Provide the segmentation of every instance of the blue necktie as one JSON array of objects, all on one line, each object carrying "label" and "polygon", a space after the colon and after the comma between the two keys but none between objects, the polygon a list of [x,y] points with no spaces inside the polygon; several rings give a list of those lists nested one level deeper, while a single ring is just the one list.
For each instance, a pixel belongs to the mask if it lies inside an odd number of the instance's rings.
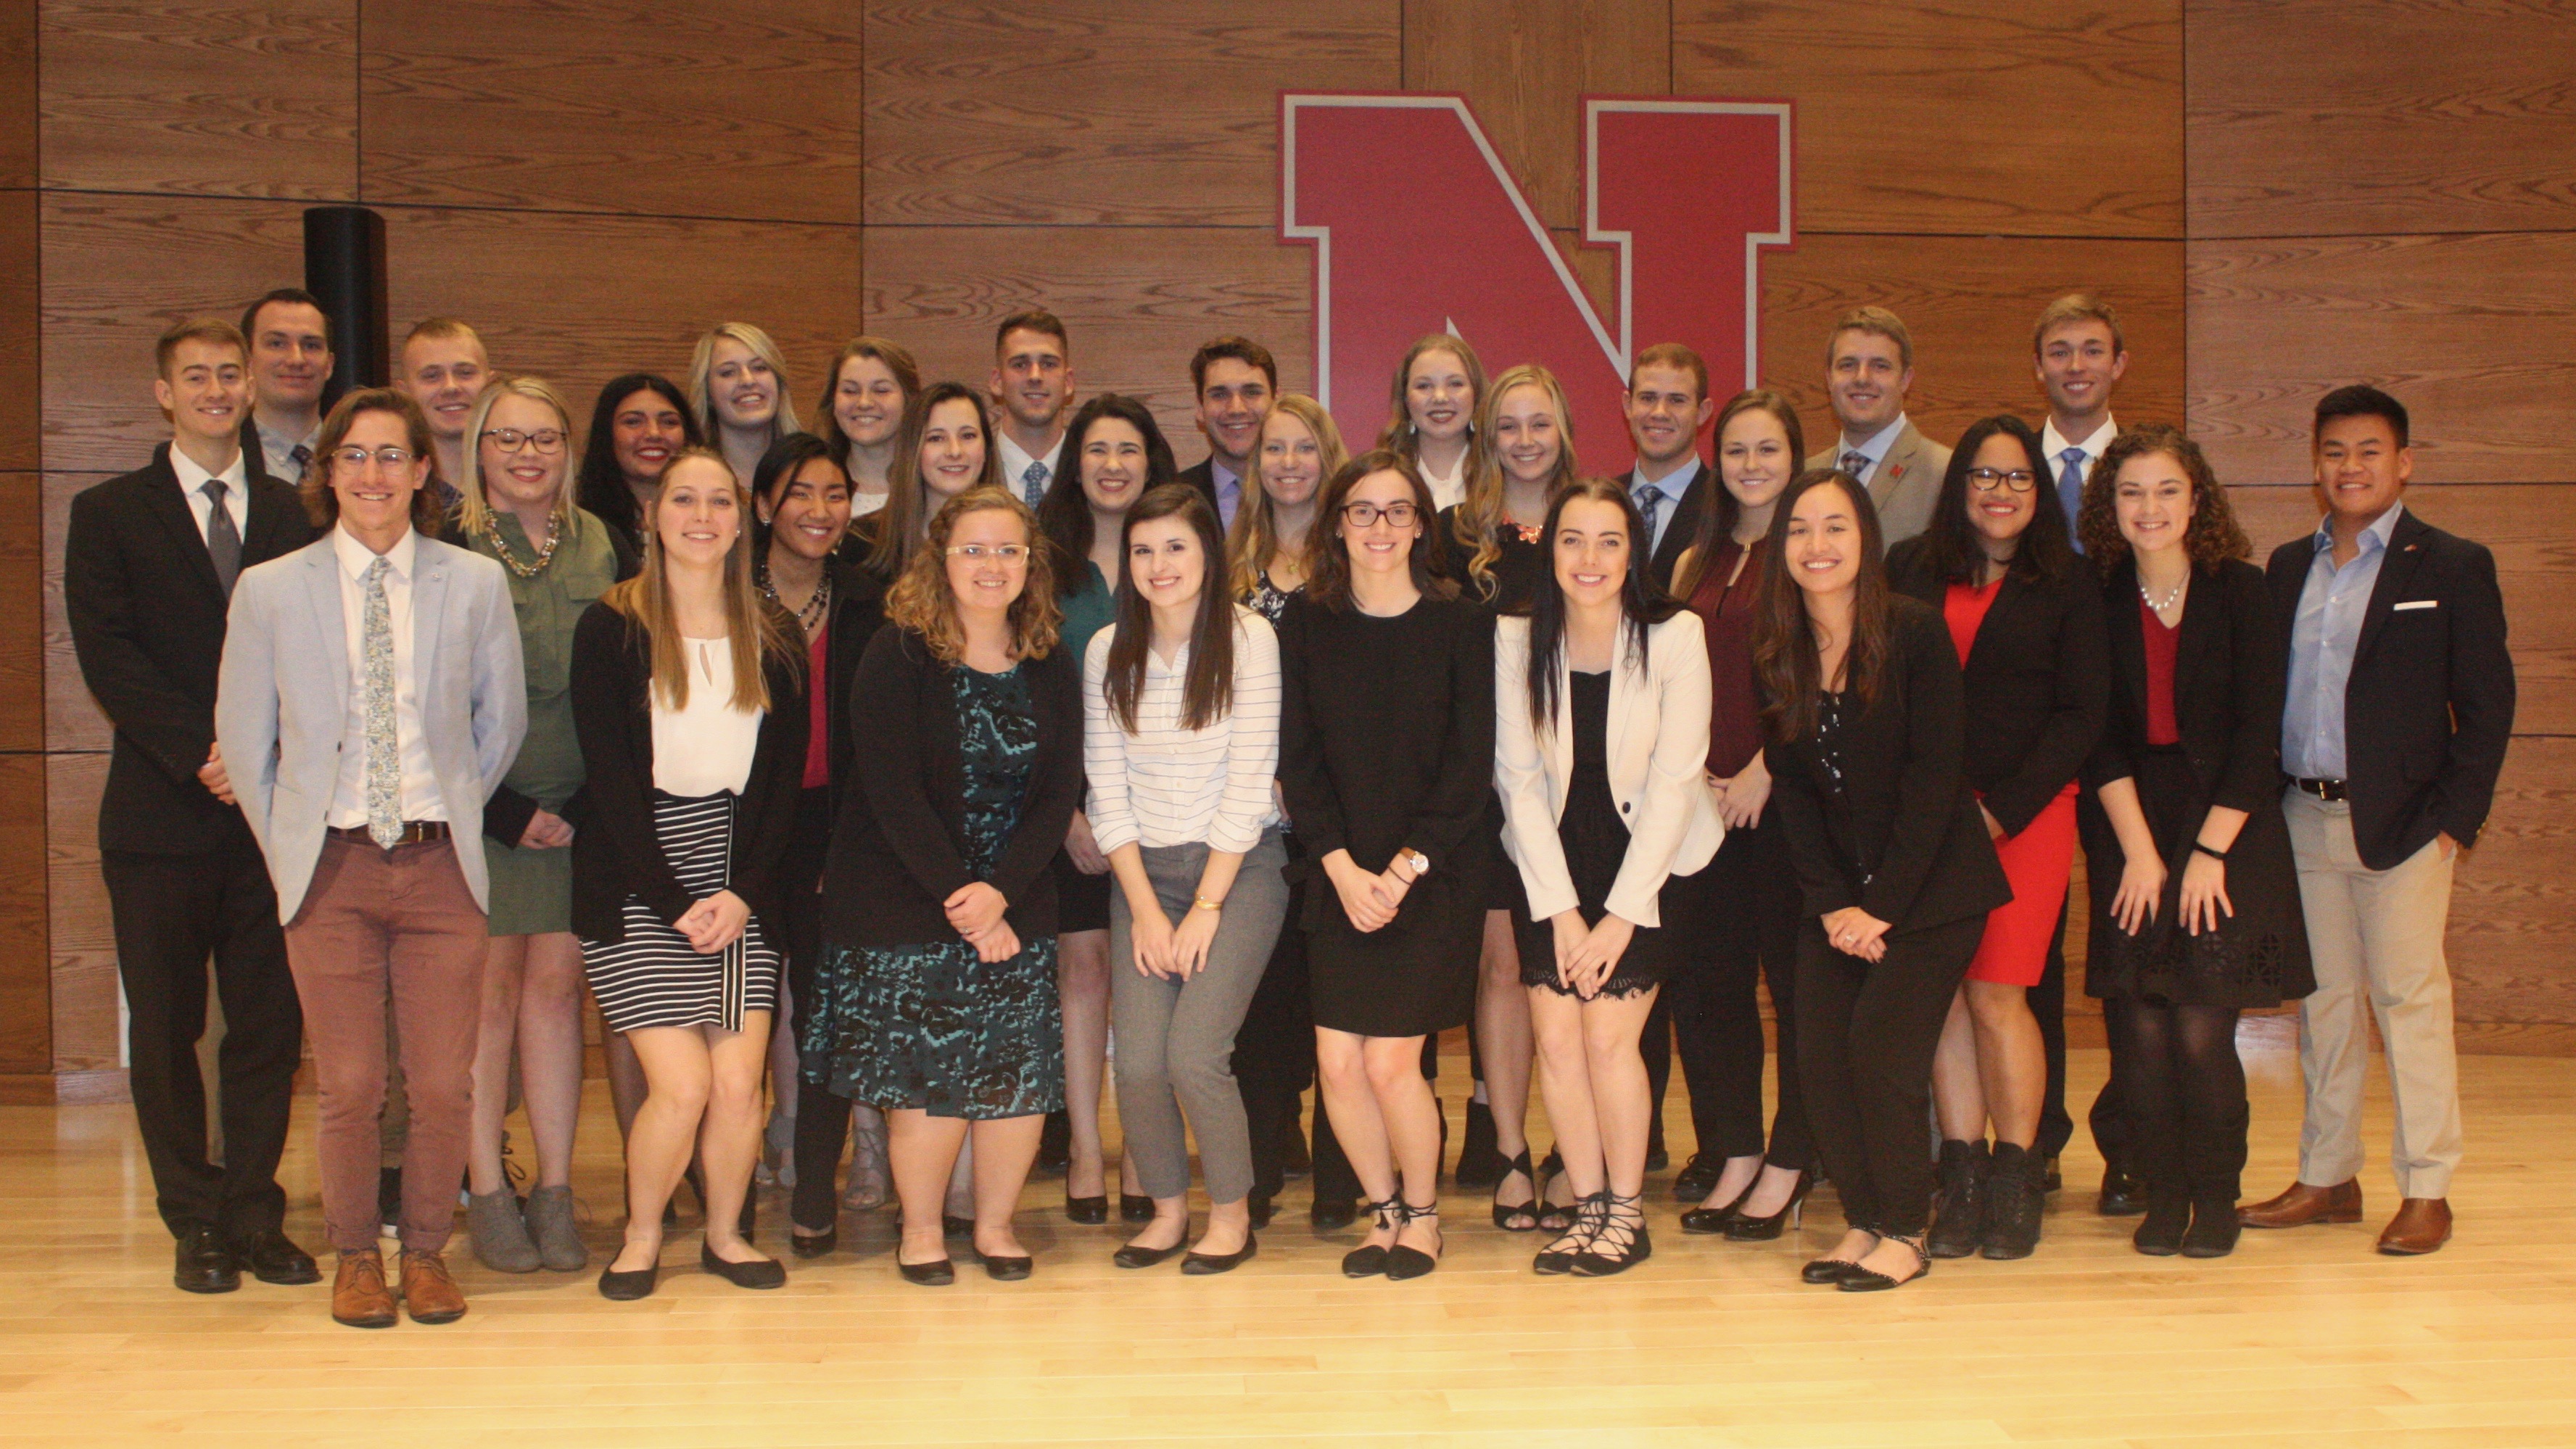
[{"label": "blue necktie", "polygon": [[2079,447],[2068,447],[2060,453],[2063,462],[2057,490],[2068,526],[2070,537],[2077,552],[2083,552],[2080,538],[2074,538],[2085,479],[2084,450]]},{"label": "blue necktie", "polygon": [[1644,535],[1642,552],[1651,557],[1656,545],[1658,534],[1658,517],[1663,498],[1660,488],[1652,484],[1644,484],[1635,489],[1634,496],[1641,518]]},{"label": "blue necktie", "polygon": [[1032,461],[1024,473],[1022,479],[1025,500],[1032,509],[1038,505],[1045,492],[1048,479],[1048,467],[1043,461]]}]

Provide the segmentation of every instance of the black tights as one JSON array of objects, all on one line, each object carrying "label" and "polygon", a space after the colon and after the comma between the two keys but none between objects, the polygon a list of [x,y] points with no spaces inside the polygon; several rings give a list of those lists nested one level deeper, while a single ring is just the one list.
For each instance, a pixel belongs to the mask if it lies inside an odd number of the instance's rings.
[{"label": "black tights", "polygon": [[2105,1000],[2106,1025],[2113,1036],[2126,1095],[2125,1116],[2132,1130],[2131,1162],[2156,1198],[2234,1202],[2246,1157],[2249,1110],[2245,1077],[2235,1042],[2236,1008],[2174,1005],[2128,997]]}]

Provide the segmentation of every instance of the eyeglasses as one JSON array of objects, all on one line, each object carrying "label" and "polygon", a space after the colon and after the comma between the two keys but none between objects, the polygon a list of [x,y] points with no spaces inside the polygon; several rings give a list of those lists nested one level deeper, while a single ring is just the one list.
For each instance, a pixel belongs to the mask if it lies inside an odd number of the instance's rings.
[{"label": "eyeglasses", "polygon": [[330,455],[336,468],[353,473],[363,471],[371,460],[380,464],[385,470],[399,470],[414,462],[420,455],[402,447],[387,446],[373,450],[354,445],[334,449]]},{"label": "eyeglasses", "polygon": [[2034,472],[2025,470],[2001,471],[1989,468],[1978,467],[1970,469],[1966,475],[1971,486],[1980,491],[1992,491],[2001,485],[2016,493],[2029,493],[2036,487],[2037,477]]},{"label": "eyeglasses", "polygon": [[1417,506],[1411,502],[1398,502],[1382,506],[1374,503],[1362,501],[1345,504],[1341,512],[1351,527],[1363,529],[1372,527],[1382,519],[1397,528],[1410,527],[1420,515]]},{"label": "eyeglasses", "polygon": [[531,446],[540,454],[554,454],[563,451],[568,437],[561,429],[548,428],[531,431],[505,428],[488,430],[481,433],[480,438],[493,444],[503,453],[514,453]]},{"label": "eyeglasses", "polygon": [[972,563],[979,563],[988,559],[996,560],[1006,565],[1025,564],[1030,554],[1029,546],[1016,544],[989,545],[968,544],[951,546],[944,549],[944,553],[951,557],[961,557]]}]

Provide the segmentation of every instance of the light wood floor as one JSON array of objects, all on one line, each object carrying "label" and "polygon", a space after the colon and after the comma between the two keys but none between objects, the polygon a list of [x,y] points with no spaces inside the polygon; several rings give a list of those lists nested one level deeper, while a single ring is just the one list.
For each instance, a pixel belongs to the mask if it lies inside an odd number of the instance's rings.
[{"label": "light wood floor", "polygon": [[[1112,1268],[1119,1228],[1077,1228],[1061,1218],[1059,1182],[1031,1185],[1021,1231],[1039,1257],[1033,1281],[997,1285],[966,1264],[956,1287],[915,1289],[894,1277],[888,1214],[851,1219],[840,1255],[817,1267],[794,1261],[785,1291],[753,1295],[680,1267],[646,1303],[608,1304],[585,1275],[506,1277],[477,1269],[460,1233],[450,1252],[473,1305],[459,1325],[362,1333],[329,1322],[325,1289],[257,1285],[214,1299],[178,1295],[128,1108],[0,1109],[0,1441],[98,1446],[179,1437],[196,1446],[722,1446],[1088,1443],[1811,1446],[2527,1446],[2576,1444],[2576,1181],[2576,1061],[2471,1057],[2462,1063],[2471,1154],[2454,1192],[2460,1237],[2425,1260],[2379,1258],[2371,1241],[2393,1203],[2384,1165],[2387,1103],[2374,1098],[2364,1224],[2249,1235],[2230,1260],[2143,1259],[2089,1202],[2099,1165],[2078,1137],[2037,1258],[2019,1264],[1952,1263],[1897,1293],[1857,1297],[1800,1285],[1794,1270],[1839,1224],[1828,1198],[1800,1236],[1757,1247],[1683,1237],[1660,1176],[1653,1261],[1617,1280],[1538,1279],[1526,1268],[1534,1241],[1487,1227],[1480,1199],[1452,1193],[1448,1260],[1420,1282],[1344,1281],[1334,1265],[1355,1234],[1320,1239],[1305,1226],[1300,1182],[1253,1265],[1216,1280]],[[2249,1046],[2255,1088],[2252,1196],[2289,1181],[2299,1112],[2295,1057],[2277,1044]],[[587,1118],[578,1185],[596,1253],[616,1240],[615,1137],[602,1092]],[[306,1101],[286,1167],[298,1239],[319,1239]],[[2089,1102],[2103,1056],[2076,1052],[2076,1098]],[[667,1261],[694,1265],[697,1234],[680,1232]],[[1675,1104],[1675,1162],[1687,1146],[1686,1116]],[[783,1247],[774,1198],[762,1242]],[[1464,1062],[1443,1074],[1455,1113]]]}]

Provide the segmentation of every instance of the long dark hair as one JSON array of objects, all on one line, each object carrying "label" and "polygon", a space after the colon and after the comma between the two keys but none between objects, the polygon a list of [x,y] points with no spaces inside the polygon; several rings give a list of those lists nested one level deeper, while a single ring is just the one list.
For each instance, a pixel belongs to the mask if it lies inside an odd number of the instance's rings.
[{"label": "long dark hair", "polygon": [[1429,492],[1413,460],[1381,447],[1346,462],[1327,479],[1321,490],[1308,547],[1309,576],[1305,591],[1309,601],[1339,611],[1351,602],[1351,571],[1347,546],[1338,536],[1342,509],[1356,484],[1374,472],[1395,472],[1408,484],[1422,529],[1407,557],[1414,586],[1426,597],[1443,600],[1457,596],[1457,584],[1447,576],[1447,548],[1438,540],[1439,520]]},{"label": "long dark hair", "polygon": [[869,517],[871,546],[865,566],[889,582],[901,575],[923,540],[929,516],[920,473],[919,454],[931,414],[946,403],[963,401],[973,408],[977,426],[983,430],[984,468],[973,487],[1000,486],[998,451],[980,393],[963,383],[943,380],[909,396],[893,459],[889,462],[887,502]]},{"label": "long dark hair", "polygon": [[1739,502],[1723,482],[1724,433],[1733,419],[1749,411],[1764,411],[1776,419],[1785,431],[1792,467],[1804,467],[1803,430],[1796,408],[1785,394],[1769,389],[1751,389],[1737,393],[1718,413],[1711,430],[1712,457],[1708,505],[1702,511],[1689,547],[1690,561],[1687,572],[1675,575],[1672,590],[1676,597],[1688,600],[1714,561],[1720,547],[1730,540],[1743,512]]},{"label": "long dark hair", "polygon": [[1533,727],[1542,734],[1553,727],[1559,671],[1563,656],[1567,612],[1561,585],[1554,578],[1554,561],[1562,515],[1570,502],[1586,499],[1618,507],[1628,542],[1628,565],[1619,595],[1626,647],[1632,660],[1645,658],[1648,630],[1672,616],[1681,607],[1651,582],[1651,562],[1640,541],[1648,537],[1641,515],[1622,482],[1598,478],[1580,478],[1560,491],[1551,505],[1541,537],[1548,549],[1549,577],[1534,593],[1527,612],[1530,624],[1526,680]]},{"label": "long dark hair", "polygon": [[644,530],[641,509],[617,462],[614,444],[614,419],[623,402],[639,392],[650,392],[672,405],[682,419],[683,449],[702,446],[704,438],[686,396],[677,384],[658,374],[638,372],[622,375],[608,382],[598,394],[576,483],[576,499],[581,508],[640,540]]},{"label": "long dark hair", "polygon": [[[1851,503],[1860,531],[1852,633],[1845,656],[1846,688],[1864,711],[1875,699],[1888,651],[1890,592],[1883,560],[1882,527],[1869,492],[1852,475],[1837,469],[1814,469],[1797,474],[1779,498],[1766,542],[1775,565],[1784,563],[1787,532],[1796,503],[1808,490],[1828,486],[1839,487]],[[1774,739],[1789,742],[1813,731],[1823,688],[1818,651],[1804,601],[1804,591],[1787,566],[1766,568],[1757,602],[1753,654],[1756,676],[1764,697],[1762,713]]]},{"label": "long dark hair", "polygon": [[1932,517],[1919,545],[1921,565],[1941,582],[1976,582],[1985,561],[1984,547],[1969,517],[1969,473],[1982,446],[1996,435],[2009,436],[2020,445],[2034,476],[2034,514],[2020,536],[2005,571],[2028,582],[2063,579],[2071,574],[2075,560],[2062,507],[2057,505],[2039,434],[2017,416],[1997,415],[1978,420],[1961,435],[1948,466]]},{"label": "long dark hair", "polygon": [[[1213,725],[1231,712],[1236,607],[1226,584],[1223,537],[1214,508],[1195,487],[1171,482],[1148,490],[1123,519],[1129,541],[1137,525],[1163,518],[1181,518],[1195,533],[1203,553],[1203,580],[1191,633],[1180,726],[1192,732]],[[1134,584],[1132,555],[1123,558],[1115,585],[1116,607],[1113,630],[1106,658],[1105,696],[1112,716],[1122,730],[1133,735],[1152,633],[1151,607]]]},{"label": "long dark hair", "polygon": [[1095,535],[1091,505],[1081,485],[1081,454],[1088,431],[1105,419],[1118,419],[1134,427],[1143,439],[1147,474],[1140,495],[1176,481],[1178,472],[1172,451],[1149,409],[1141,401],[1126,395],[1104,392],[1080,407],[1066,429],[1053,476],[1036,509],[1039,529],[1055,552],[1055,587],[1059,602],[1082,590],[1089,576],[1086,567]]},{"label": "long dark hair", "polygon": [[[800,431],[784,434],[769,446],[755,466],[751,487],[752,500],[775,508],[787,484],[810,462],[825,461],[842,474],[846,486],[849,478],[841,455],[825,440],[815,434]],[[755,544],[755,579],[765,578],[772,525],[762,520],[756,507],[751,518]]]}]

